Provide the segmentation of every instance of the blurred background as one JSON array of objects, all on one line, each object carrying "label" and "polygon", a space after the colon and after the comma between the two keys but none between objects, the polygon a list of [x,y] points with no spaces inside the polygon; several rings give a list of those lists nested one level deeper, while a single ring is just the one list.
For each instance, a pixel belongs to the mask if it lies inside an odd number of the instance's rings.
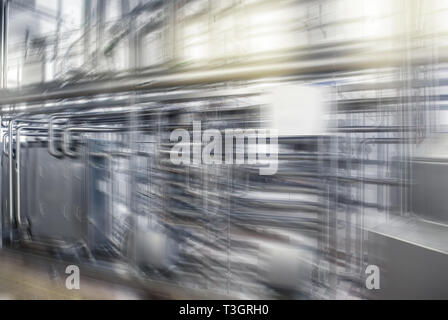
[{"label": "blurred background", "polygon": [[[0,298],[5,299],[350,299],[448,299],[448,112],[448,0],[195,0],[0,0],[0,22],[1,208]],[[266,160],[278,168],[274,175],[259,175],[260,163],[226,164],[173,164],[170,157],[174,143],[169,136],[176,129],[193,130],[193,121],[200,121],[203,129],[276,129],[278,133],[278,157]],[[80,270],[80,290],[66,289],[66,265],[77,265]],[[245,139],[246,159],[261,145],[255,140]],[[373,290],[369,266],[379,267]]]}]

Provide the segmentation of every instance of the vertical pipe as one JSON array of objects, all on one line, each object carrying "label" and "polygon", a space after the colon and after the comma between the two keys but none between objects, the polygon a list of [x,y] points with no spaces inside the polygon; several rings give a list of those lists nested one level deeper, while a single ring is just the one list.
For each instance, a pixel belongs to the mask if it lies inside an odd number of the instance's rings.
[{"label": "vertical pipe", "polygon": [[2,88],[6,88],[7,86],[7,69],[8,49],[8,26],[9,4],[9,0],[2,0],[2,55]]},{"label": "vertical pipe", "polygon": [[21,143],[20,140],[21,130],[25,128],[23,127],[18,127],[16,131],[16,178],[17,206],[16,213],[17,226],[20,232],[21,223],[20,212],[21,208],[20,204],[21,200],[20,195],[21,188],[20,177],[20,147]]},{"label": "vertical pipe", "polygon": [[[2,198],[2,178],[3,170],[0,171],[2,173],[0,176],[0,250],[3,246],[3,204],[1,200]],[[3,138],[3,129],[1,125],[2,121],[2,117],[0,115],[0,137],[2,138],[1,142],[2,146],[2,151],[4,146],[5,141]],[[3,152],[2,155],[0,157],[0,162],[2,162],[3,156]],[[1,165],[0,168],[1,170]]]},{"label": "vertical pipe", "polygon": [[7,22],[8,4],[8,0],[0,0],[0,69],[1,73],[0,80],[0,88],[6,88],[6,70],[7,66],[6,62],[7,56],[7,47],[6,43],[7,39]]},{"label": "vertical pipe", "polygon": [[[5,2],[8,0],[0,0],[0,89],[4,89],[3,75],[5,66],[4,62],[4,58],[5,39],[4,35],[5,27],[4,29],[5,21]],[[3,246],[3,203],[1,200],[0,207],[0,248],[4,247]],[[2,195],[2,187],[1,183],[2,179],[0,177],[0,195]],[[2,146],[5,142],[4,138],[1,142]],[[3,128],[1,125],[2,121],[0,119],[0,128]],[[1,129],[1,135],[3,138],[3,130]]]},{"label": "vertical pipe", "polygon": [[84,65],[89,60],[90,44],[91,13],[91,0],[85,0],[84,3],[84,39],[83,43]]},{"label": "vertical pipe", "polygon": [[55,61],[55,65],[57,60],[58,54],[59,45],[61,36],[60,37],[62,21],[61,15],[62,7],[62,0],[58,0],[57,5],[57,18],[56,33],[56,37],[54,45],[53,58],[51,58]]},{"label": "vertical pipe", "polygon": [[105,31],[106,13],[106,2],[103,0],[98,0],[96,4],[97,17],[95,18],[97,19],[96,24],[96,53],[95,57],[96,65],[100,70],[101,72],[101,67],[102,57],[100,57],[101,51],[101,49],[104,44],[103,45]]},{"label": "vertical pipe", "polygon": [[0,88],[3,88],[3,83],[4,63],[4,57],[3,53],[4,47],[4,22],[5,18],[4,5],[5,0],[0,0],[0,70],[1,74],[0,81]]},{"label": "vertical pipe", "polygon": [[13,228],[14,206],[14,201],[13,178],[13,147],[12,149],[13,141],[13,127],[14,121],[12,118],[9,122],[8,132],[9,140],[9,195],[9,220],[10,224],[9,228],[10,238],[11,243],[13,240]]}]

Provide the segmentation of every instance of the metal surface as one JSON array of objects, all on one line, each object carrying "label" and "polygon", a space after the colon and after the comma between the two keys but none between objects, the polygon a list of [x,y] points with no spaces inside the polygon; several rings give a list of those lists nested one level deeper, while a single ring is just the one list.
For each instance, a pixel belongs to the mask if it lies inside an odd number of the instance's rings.
[{"label": "metal surface", "polygon": [[379,266],[381,271],[381,278],[380,289],[372,292],[365,291],[370,296],[380,299],[445,299],[448,295],[446,267],[448,267],[448,253],[447,226],[415,220],[396,219],[386,224],[380,225],[368,231],[369,244],[368,253],[368,263]]}]

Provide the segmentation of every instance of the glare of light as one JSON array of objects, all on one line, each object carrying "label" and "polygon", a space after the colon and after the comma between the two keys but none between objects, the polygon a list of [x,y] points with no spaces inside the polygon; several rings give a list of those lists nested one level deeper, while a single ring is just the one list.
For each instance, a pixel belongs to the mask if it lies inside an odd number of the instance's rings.
[{"label": "glare of light", "polygon": [[282,17],[279,11],[268,11],[266,12],[255,12],[251,17],[251,22],[254,27],[262,25],[272,25],[272,24],[280,22]]},{"label": "glare of light", "polygon": [[203,59],[226,58],[243,56],[249,54],[261,52],[262,53],[286,48],[293,45],[298,42],[293,32],[287,28],[294,23],[295,16],[295,12],[284,8],[271,10],[265,8],[262,10],[256,8],[256,11],[240,12],[234,15],[227,15],[216,20],[210,25],[208,20],[201,21],[188,24],[183,27],[183,52],[185,59],[197,61]]},{"label": "glare of light", "polygon": [[265,34],[267,35],[256,36],[252,37],[250,42],[251,44],[251,48],[250,48],[252,52],[256,52],[269,51],[279,49],[285,47],[286,43],[283,37],[278,36],[274,34]]},{"label": "glare of light", "polygon": [[430,12],[429,15],[430,21],[432,24],[432,29],[433,27],[436,32],[444,32],[448,31],[448,1],[444,0],[434,0],[433,5],[433,6],[429,8]]},{"label": "glare of light", "polygon": [[364,36],[371,37],[378,37],[390,35],[392,28],[390,15],[392,10],[392,1],[388,0],[378,0],[376,1],[364,1]]},{"label": "glare of light", "polygon": [[214,27],[214,32],[215,32],[212,36],[213,41],[213,45],[211,46],[213,57],[219,58],[226,57],[231,57],[239,55],[245,52],[242,50],[243,38],[240,32],[238,32],[239,24],[242,22],[234,16],[230,15],[219,20]]},{"label": "glare of light", "polygon": [[184,44],[184,55],[187,60],[198,60],[203,59],[208,57],[208,40],[209,36],[207,26],[201,23],[195,23],[186,26],[184,30],[185,41]]},{"label": "glare of light", "polygon": [[185,49],[185,56],[187,60],[198,60],[207,58],[208,54],[208,48],[206,44],[196,44],[188,46]]},{"label": "glare of light", "polygon": [[[337,2],[337,20],[342,22],[339,35],[345,38],[357,38],[361,37],[378,38],[390,35],[392,31],[397,31],[392,24],[393,20],[391,16],[393,7],[396,4],[394,0],[379,0],[375,1],[367,0],[346,0]],[[354,21],[351,23],[348,21]]]},{"label": "glare of light", "polygon": [[281,32],[276,28],[288,22],[291,16],[288,12],[277,10],[270,11],[259,11],[252,14],[250,18],[250,36],[249,34],[250,52],[260,52],[280,49],[288,45],[287,38],[288,30]]},{"label": "glare of light", "polygon": [[193,23],[195,24],[190,24],[184,27],[184,35],[187,37],[198,36],[207,32],[207,30],[205,26],[203,24],[199,23]]}]

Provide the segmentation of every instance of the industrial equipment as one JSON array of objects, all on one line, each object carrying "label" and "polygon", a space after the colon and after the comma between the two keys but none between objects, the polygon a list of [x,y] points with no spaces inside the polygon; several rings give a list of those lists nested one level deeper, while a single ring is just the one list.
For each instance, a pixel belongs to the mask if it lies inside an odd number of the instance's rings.
[{"label": "industrial equipment", "polygon": [[[218,297],[264,299],[352,299],[418,297],[448,298],[441,276],[447,265],[447,201],[444,195],[448,180],[445,124],[448,53],[446,49],[448,4],[443,1],[293,0],[168,0],[49,1],[1,0],[1,76],[0,105],[1,127],[1,250],[35,255],[82,265],[93,274],[107,270],[107,281],[119,281],[150,293],[164,291],[168,297]],[[366,287],[368,265],[378,266],[381,273],[381,286],[372,290]],[[173,138],[173,131],[181,132],[189,140]],[[173,157],[185,156],[183,163],[172,162]]]}]

